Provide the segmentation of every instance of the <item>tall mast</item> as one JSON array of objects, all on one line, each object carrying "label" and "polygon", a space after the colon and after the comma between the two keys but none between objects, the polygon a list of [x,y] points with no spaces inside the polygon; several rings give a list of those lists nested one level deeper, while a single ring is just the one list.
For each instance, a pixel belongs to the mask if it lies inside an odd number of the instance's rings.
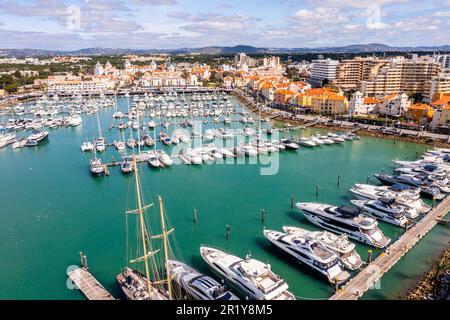
[{"label": "tall mast", "polygon": [[150,276],[148,262],[148,255],[146,242],[145,235],[145,228],[143,214],[142,204],[141,200],[140,189],[137,164],[135,156],[133,156],[134,167],[135,173],[136,189],[138,201],[138,209],[140,224],[141,233],[143,249],[144,253],[144,260],[146,272],[146,277],[149,297],[151,301],[152,294],[151,289],[151,287]]},{"label": "tall mast", "polygon": [[170,273],[170,269],[168,253],[168,245],[167,236],[168,234],[165,225],[164,213],[163,208],[162,200],[161,196],[158,196],[159,203],[160,209],[161,222],[162,232],[162,236],[164,248],[165,261],[165,265],[167,276],[167,282],[169,297],[170,300],[172,300],[172,291]]}]

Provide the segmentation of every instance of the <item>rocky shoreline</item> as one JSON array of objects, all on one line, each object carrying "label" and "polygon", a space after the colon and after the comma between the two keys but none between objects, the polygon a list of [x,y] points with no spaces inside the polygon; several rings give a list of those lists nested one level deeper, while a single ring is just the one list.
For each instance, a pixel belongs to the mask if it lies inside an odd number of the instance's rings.
[{"label": "rocky shoreline", "polygon": [[450,299],[449,295],[450,293],[450,246],[445,249],[440,256],[432,262],[432,269],[424,274],[413,289],[408,290],[405,297],[401,298],[408,300],[446,300]]}]

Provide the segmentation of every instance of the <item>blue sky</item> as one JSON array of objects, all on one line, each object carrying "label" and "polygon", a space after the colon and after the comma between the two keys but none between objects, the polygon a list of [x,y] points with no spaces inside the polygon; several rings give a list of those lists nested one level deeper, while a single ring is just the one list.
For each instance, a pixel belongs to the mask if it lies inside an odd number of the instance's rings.
[{"label": "blue sky", "polygon": [[0,48],[30,48],[71,50],[89,47],[130,48],[170,48],[216,46],[230,46],[242,44],[264,47],[306,47],[335,46],[374,42],[397,46],[441,45],[450,43],[450,0],[274,0],[270,1],[258,0],[54,0],[0,0]]}]

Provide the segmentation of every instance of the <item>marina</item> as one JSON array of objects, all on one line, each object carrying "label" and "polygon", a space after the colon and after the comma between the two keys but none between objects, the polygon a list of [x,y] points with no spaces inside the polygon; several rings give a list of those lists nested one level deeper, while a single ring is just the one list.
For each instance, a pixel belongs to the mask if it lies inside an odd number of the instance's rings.
[{"label": "marina", "polygon": [[[272,144],[262,144],[254,137],[244,136],[245,147],[240,154],[218,142],[228,139],[215,137],[214,145],[202,141],[199,146],[186,148],[186,153],[175,153],[171,151],[176,145],[166,145],[155,138],[164,126],[155,124],[154,133],[149,127],[135,129],[134,136],[148,134],[156,143],[146,148],[125,148],[128,155],[135,154],[143,184],[142,188],[153,194],[158,193],[164,197],[168,215],[174,223],[184,262],[205,274],[217,279],[200,259],[200,246],[206,244],[225,250],[240,257],[246,257],[249,253],[259,261],[270,261],[271,269],[285,280],[296,299],[327,299],[334,296],[335,287],[307,268],[297,266],[286,256],[279,253],[264,239],[263,230],[281,230],[283,226],[297,226],[312,231],[323,230],[304,220],[296,207],[289,210],[288,200],[291,194],[298,201],[318,202],[338,205],[349,204],[350,190],[357,183],[377,183],[372,174],[383,171],[389,173],[394,172],[394,159],[414,159],[425,150],[423,146],[402,142],[396,142],[367,137],[357,138],[345,132],[332,133],[327,131],[308,128],[302,129],[285,127],[281,124],[263,121],[261,125],[261,132],[274,129],[280,133],[279,140],[285,148],[276,152],[280,162],[278,173],[261,177],[260,170],[266,163],[262,160],[275,150]],[[46,257],[55,265],[71,264],[73,253],[81,249],[89,253],[92,268],[100,282],[114,297],[122,297],[113,279],[123,265],[123,221],[120,208],[124,208],[124,201],[134,177],[120,174],[125,155],[111,143],[120,137],[118,128],[110,127],[117,108],[103,108],[95,115],[81,114],[82,125],[52,131],[48,142],[36,148],[23,149],[19,152],[4,147],[0,152],[2,159],[18,169],[19,175],[26,175],[32,185],[23,187],[23,192],[11,197],[7,190],[1,196],[19,215],[9,215],[3,228],[3,245],[27,250],[29,240],[17,238],[19,230],[38,236],[47,229],[63,224],[62,231],[66,233],[64,249],[52,241],[53,236],[46,236],[38,247],[52,243],[60,254],[56,257]],[[52,178],[48,185],[63,183],[63,190],[53,189],[51,200],[46,202],[41,190],[30,192],[32,187],[47,179],[49,174]],[[149,159],[161,151],[170,155],[173,162],[179,161],[183,164],[151,169]],[[404,229],[385,222],[379,222],[380,230],[396,244],[404,233]],[[102,170],[107,169],[110,178],[96,178],[89,175],[89,162],[95,154],[101,160]],[[99,127],[112,130],[101,129],[106,151],[80,152],[84,141],[95,141],[99,136]],[[372,250],[374,259],[384,252],[357,242],[352,242],[363,261],[367,260],[368,250]],[[66,289],[49,275],[50,279],[58,289],[52,294],[70,299],[83,298],[78,294]],[[395,295],[399,289],[398,283],[405,281],[388,273],[383,278],[383,283],[396,283],[395,287],[382,292],[387,295]],[[24,197],[41,209],[37,215],[29,215],[26,203],[10,202],[9,198]],[[203,124],[201,141],[207,129],[215,136],[222,127],[213,121]],[[448,236],[445,225],[440,225],[430,232],[432,239]],[[244,132],[249,126],[239,121],[230,121],[231,132]],[[118,108],[125,114],[133,101],[118,97]],[[239,119],[241,110],[238,101],[230,97],[235,112],[228,117]],[[2,182],[15,184],[18,177],[2,171]],[[111,227],[99,233],[94,231],[102,219],[107,219]],[[336,159],[333,172],[320,170],[328,165],[331,158]],[[438,251],[439,245],[432,248],[421,240],[417,247],[425,246],[429,252]],[[349,271],[353,280],[365,271],[367,266],[360,271]],[[86,200],[74,206],[71,199],[75,195]],[[191,142],[196,139],[194,128],[187,131]],[[10,265],[18,252],[8,251]],[[250,153],[256,151],[258,161],[250,162]],[[172,138],[177,125],[167,127]],[[194,165],[197,153],[204,165]],[[261,178],[269,188],[257,188]],[[316,146],[303,146],[306,137]],[[419,273],[424,264],[419,264],[411,273]],[[236,161],[246,154],[246,160],[242,165]],[[225,207],[232,201],[239,210]],[[257,132],[259,124],[256,120],[251,128]],[[421,212],[415,219],[422,219],[425,213]],[[84,185],[82,190],[76,187],[76,183]],[[33,283],[40,283],[37,279],[27,279]],[[35,224],[40,224],[42,229],[34,229]],[[265,209],[261,223],[261,208]],[[192,223],[192,210],[196,219]],[[246,190],[237,195],[236,190]],[[232,165],[225,165],[229,158]],[[36,157],[46,160],[37,162]],[[67,178],[72,184],[64,183]],[[212,188],[208,186],[214,180]]]}]

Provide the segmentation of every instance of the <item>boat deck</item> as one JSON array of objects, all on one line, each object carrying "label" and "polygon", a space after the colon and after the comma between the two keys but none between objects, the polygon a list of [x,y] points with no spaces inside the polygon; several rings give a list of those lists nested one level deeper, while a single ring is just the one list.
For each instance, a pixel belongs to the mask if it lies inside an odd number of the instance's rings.
[{"label": "boat deck", "polygon": [[82,267],[72,270],[67,273],[69,277],[77,287],[85,295],[88,300],[116,300],[92,275],[87,269]]},{"label": "boat deck", "polygon": [[337,291],[334,295],[330,297],[330,300],[355,300],[359,298],[368,290],[388,271],[410,250],[418,243],[420,239],[426,235],[450,210],[450,196],[440,203],[421,220],[407,231],[395,242],[387,248],[386,252],[381,254],[374,261],[370,263],[353,278],[349,281],[345,287]]}]

